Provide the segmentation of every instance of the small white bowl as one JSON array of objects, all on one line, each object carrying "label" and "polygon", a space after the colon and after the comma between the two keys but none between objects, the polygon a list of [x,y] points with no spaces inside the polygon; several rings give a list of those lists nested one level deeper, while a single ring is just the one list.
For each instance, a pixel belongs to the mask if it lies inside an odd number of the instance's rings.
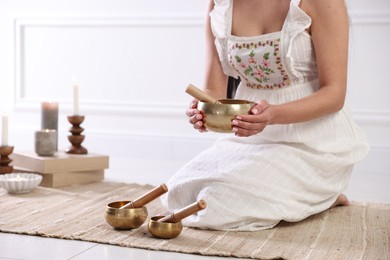
[{"label": "small white bowl", "polygon": [[40,184],[42,180],[42,176],[38,174],[30,173],[13,173],[9,174],[6,174],[0,175],[0,187],[4,188],[5,189],[10,193],[27,193],[29,192]]}]

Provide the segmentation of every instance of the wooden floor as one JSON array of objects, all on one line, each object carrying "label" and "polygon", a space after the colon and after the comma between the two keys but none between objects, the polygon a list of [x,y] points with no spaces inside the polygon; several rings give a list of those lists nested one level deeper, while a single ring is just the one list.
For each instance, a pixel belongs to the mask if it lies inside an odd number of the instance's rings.
[{"label": "wooden floor", "polygon": [[[136,249],[87,242],[39,237],[4,233],[0,233],[0,259],[39,259],[41,260],[48,259],[52,260],[63,259],[145,259],[154,260],[181,259],[185,260],[190,259],[227,259],[220,257],[210,257],[195,255]],[[346,192],[346,194],[350,200],[383,203],[390,204],[390,192],[387,185],[390,184],[390,175],[361,172],[354,172],[351,179],[349,187]],[[183,164],[180,162],[171,162],[162,167],[161,164],[149,164],[148,169],[142,168],[143,174],[132,174],[141,170],[132,168],[131,172],[115,173],[107,172],[106,176],[106,180],[113,181],[158,184],[164,182],[164,179],[169,177],[170,172],[174,171]],[[152,173],[156,171],[160,173],[158,176]],[[134,165],[143,165],[135,163]]]}]

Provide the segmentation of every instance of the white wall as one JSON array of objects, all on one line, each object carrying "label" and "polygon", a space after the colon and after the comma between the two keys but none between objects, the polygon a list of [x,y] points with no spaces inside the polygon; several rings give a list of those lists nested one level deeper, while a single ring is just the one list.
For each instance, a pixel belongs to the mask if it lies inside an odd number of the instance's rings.
[{"label": "white wall", "polygon": [[390,2],[386,0],[380,1],[377,0],[373,1],[350,0],[348,4],[350,9],[350,13],[352,24],[350,38],[350,63],[349,72],[348,103],[352,109],[357,121],[367,134],[371,145],[371,151],[368,157],[357,166],[356,171],[360,171],[373,174],[377,174],[381,176],[386,176],[389,181],[390,171],[390,104],[388,100],[390,97],[390,83],[388,79],[389,71],[390,47]]},{"label": "white wall", "polygon": [[[40,128],[40,102],[50,100],[60,102],[59,149],[65,149],[68,145],[67,137],[69,125],[65,116],[72,114],[72,74],[76,77],[80,86],[80,110],[86,117],[84,124],[86,139],[84,143],[91,153],[101,153],[110,155],[110,169],[107,173],[108,178],[129,181],[159,183],[168,178],[186,161],[213,142],[218,134],[198,134],[188,125],[184,112],[190,99],[183,91],[189,82],[201,87],[202,81],[204,53],[203,23],[208,0],[186,0],[144,1],[118,0],[111,1],[73,0],[47,0],[21,1],[1,0],[0,8],[0,108],[10,114],[10,143],[14,145],[16,150],[33,150],[33,133]],[[370,155],[356,167],[356,171],[364,174],[373,172],[381,176],[390,176],[390,89],[388,77],[390,54],[390,2],[386,0],[350,0],[349,5],[352,24],[348,98],[348,102],[359,125],[367,132],[372,148]]]}]

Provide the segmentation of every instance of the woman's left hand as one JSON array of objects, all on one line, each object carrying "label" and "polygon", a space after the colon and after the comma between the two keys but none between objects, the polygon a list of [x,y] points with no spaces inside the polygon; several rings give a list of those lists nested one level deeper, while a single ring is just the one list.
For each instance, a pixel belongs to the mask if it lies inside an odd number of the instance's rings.
[{"label": "woman's left hand", "polygon": [[249,114],[236,116],[232,121],[232,130],[235,134],[237,136],[247,137],[253,135],[257,134],[263,131],[267,125],[269,125],[271,122],[273,114],[272,111],[272,107],[266,100],[262,100],[252,107]]}]

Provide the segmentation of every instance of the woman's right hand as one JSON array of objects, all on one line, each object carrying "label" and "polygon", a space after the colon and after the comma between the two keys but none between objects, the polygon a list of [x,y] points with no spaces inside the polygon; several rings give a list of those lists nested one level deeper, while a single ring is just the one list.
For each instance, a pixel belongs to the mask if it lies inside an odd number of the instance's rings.
[{"label": "woman's right hand", "polygon": [[199,100],[193,100],[190,104],[189,108],[187,109],[186,114],[189,118],[189,123],[191,123],[195,129],[196,129],[200,132],[207,132],[203,120],[204,117],[202,113],[197,109],[198,101]]}]

